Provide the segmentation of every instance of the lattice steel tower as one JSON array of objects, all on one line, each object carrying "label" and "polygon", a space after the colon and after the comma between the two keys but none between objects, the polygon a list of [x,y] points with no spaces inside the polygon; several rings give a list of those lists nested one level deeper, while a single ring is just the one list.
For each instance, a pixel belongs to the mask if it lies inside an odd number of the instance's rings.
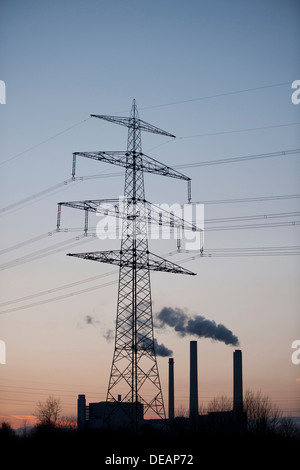
[{"label": "lattice steel tower", "polygon": [[[110,213],[122,219],[122,237],[120,250],[70,254],[68,255],[111,264],[119,265],[119,282],[114,352],[107,394],[107,402],[137,404],[130,407],[133,428],[138,427],[139,418],[138,403],[143,403],[144,415],[151,411],[159,418],[166,419],[165,411],[156,357],[153,324],[150,278],[150,270],[162,271],[195,275],[192,272],[149,252],[148,248],[147,229],[149,222],[164,225],[170,225],[170,213],[163,211],[145,200],[144,179],[144,171],[188,181],[188,198],[190,203],[190,178],[142,153],[141,131],[144,131],[171,137],[175,136],[139,119],[137,107],[134,99],[130,117],[99,115],[92,116],[128,127],[127,151],[74,152],[73,157],[73,178],[75,178],[76,157],[81,156],[125,167],[124,201],[115,200],[91,200],[59,203],[58,220],[58,230],[60,225],[61,207],[63,205],[85,210],[85,231],[87,231],[87,215],[89,211],[109,214],[106,202],[113,204],[114,210]],[[173,215],[171,223],[173,227],[200,230],[193,224]],[[106,420],[112,412],[117,407],[107,407]]]}]

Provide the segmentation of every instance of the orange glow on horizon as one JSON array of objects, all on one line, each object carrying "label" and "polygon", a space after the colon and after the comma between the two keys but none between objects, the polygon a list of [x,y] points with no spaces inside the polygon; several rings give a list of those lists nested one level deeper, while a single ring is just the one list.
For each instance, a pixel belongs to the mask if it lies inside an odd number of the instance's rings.
[{"label": "orange glow on horizon", "polygon": [[10,424],[13,429],[24,428],[28,427],[29,426],[35,426],[37,422],[37,417],[33,415],[11,415],[3,416],[4,415],[0,416],[1,422],[6,422]]}]

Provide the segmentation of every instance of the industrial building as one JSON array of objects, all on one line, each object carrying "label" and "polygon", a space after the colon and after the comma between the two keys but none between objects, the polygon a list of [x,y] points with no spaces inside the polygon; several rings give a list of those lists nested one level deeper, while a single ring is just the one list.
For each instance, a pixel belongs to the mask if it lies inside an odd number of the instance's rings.
[{"label": "industrial building", "polygon": [[131,423],[132,417],[136,411],[138,418],[140,425],[143,421],[143,406],[141,403],[121,402],[121,397],[119,397],[119,401],[111,402],[102,402],[86,404],[86,396],[82,394],[78,396],[77,407],[77,413],[78,430],[90,429],[101,429],[107,427],[114,429],[126,429],[131,427]]},{"label": "industrial building", "polygon": [[[199,415],[198,391],[198,362],[197,341],[190,341],[190,371],[189,394],[189,418],[175,418],[174,362],[174,358],[169,358],[168,393],[168,421],[171,426],[179,420],[183,421],[186,426],[194,428],[224,431],[241,430],[245,429],[246,423],[246,415],[243,411],[243,387],[242,354],[242,350],[235,350],[233,353],[233,409],[229,411],[210,412],[205,415]],[[86,399],[85,395],[78,395],[78,429],[99,429],[107,427],[114,429],[129,429],[132,424],[132,415],[137,416],[139,427],[145,423],[158,424],[164,420],[147,420],[143,418],[143,403],[121,402],[121,395],[116,402],[102,402],[86,404]]]}]

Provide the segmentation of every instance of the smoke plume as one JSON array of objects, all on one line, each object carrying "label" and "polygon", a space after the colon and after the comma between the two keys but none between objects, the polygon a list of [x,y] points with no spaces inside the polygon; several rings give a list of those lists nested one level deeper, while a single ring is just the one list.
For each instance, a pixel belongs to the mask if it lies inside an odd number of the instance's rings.
[{"label": "smoke plume", "polygon": [[[173,351],[169,349],[163,344],[159,344],[155,338],[154,341],[154,348],[156,356],[165,357],[169,357],[173,355]],[[103,333],[103,335],[106,340],[106,341],[111,342],[114,338],[114,331],[111,329],[109,329]],[[142,343],[142,347],[146,348],[152,345],[152,339],[151,339],[147,337],[143,337]],[[140,342],[141,340],[141,335],[139,338]]]},{"label": "smoke plume", "polygon": [[173,355],[173,351],[169,349],[163,344],[158,344],[157,340],[155,338],[154,341],[154,347],[156,355],[156,356],[165,357],[169,357]]},{"label": "smoke plume", "polygon": [[156,316],[157,319],[156,326],[162,328],[166,326],[172,327],[180,336],[193,335],[199,337],[211,338],[213,340],[223,342],[228,345],[239,346],[239,339],[228,329],[222,324],[218,324],[214,321],[209,320],[199,315],[190,318],[182,309],[176,308],[164,307]]},{"label": "smoke plume", "polygon": [[94,319],[91,315],[86,315],[85,317],[85,321],[88,325],[92,325],[95,326]]},{"label": "smoke plume", "polygon": [[143,337],[139,335],[140,346],[143,348],[147,349],[148,348],[152,348],[152,344],[153,344],[156,356],[164,357],[168,357],[173,355],[173,351],[169,349],[163,344],[159,344],[155,338],[154,337],[153,343],[152,343],[152,339],[148,337]]},{"label": "smoke plume", "polygon": [[111,329],[106,330],[103,334],[103,335],[107,342],[111,342],[114,338],[114,331]]}]

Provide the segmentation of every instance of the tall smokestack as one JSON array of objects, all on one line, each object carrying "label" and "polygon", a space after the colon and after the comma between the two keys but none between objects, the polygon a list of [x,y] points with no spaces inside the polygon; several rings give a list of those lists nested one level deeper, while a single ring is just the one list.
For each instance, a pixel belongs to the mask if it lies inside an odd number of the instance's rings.
[{"label": "tall smokestack", "polygon": [[174,360],[173,358],[169,358],[169,420],[173,420],[174,418]]},{"label": "tall smokestack", "polygon": [[81,394],[82,395],[78,395],[77,406],[77,421],[78,429],[81,430],[85,428],[86,418],[86,400],[85,395]]},{"label": "tall smokestack", "polygon": [[242,413],[243,409],[243,388],[242,365],[242,350],[235,350],[233,354],[233,409],[235,413]]},{"label": "tall smokestack", "polygon": [[197,354],[197,341],[190,341],[190,419],[195,419],[198,415],[198,377]]}]

